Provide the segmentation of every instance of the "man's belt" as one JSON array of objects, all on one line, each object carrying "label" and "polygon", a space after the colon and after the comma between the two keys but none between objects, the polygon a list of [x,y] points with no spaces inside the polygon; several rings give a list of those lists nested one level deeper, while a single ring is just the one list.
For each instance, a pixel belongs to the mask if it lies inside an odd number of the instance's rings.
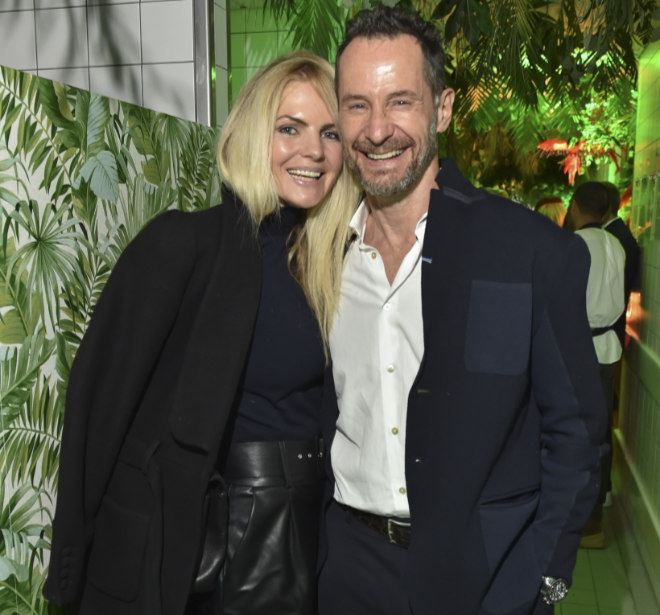
[{"label": "man's belt", "polygon": [[616,329],[614,328],[616,323],[611,325],[602,327],[592,328],[591,329],[591,333],[592,337],[595,337],[603,334],[607,332],[608,331]]},{"label": "man's belt", "polygon": [[400,547],[407,549],[410,543],[411,531],[411,523],[409,519],[391,517],[383,516],[353,508],[344,504],[338,503],[340,507],[350,513],[357,519],[369,528],[373,529],[388,539],[390,543],[395,544]]}]

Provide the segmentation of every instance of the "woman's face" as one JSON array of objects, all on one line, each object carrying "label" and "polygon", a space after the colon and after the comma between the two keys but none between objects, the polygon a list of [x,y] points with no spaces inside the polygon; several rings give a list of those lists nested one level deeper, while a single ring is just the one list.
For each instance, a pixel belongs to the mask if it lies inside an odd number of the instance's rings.
[{"label": "woman's face", "polygon": [[311,208],[318,204],[332,188],[342,168],[342,150],[338,131],[334,121],[325,103],[311,83],[303,81],[291,81],[284,89],[276,117],[272,146],[271,167],[281,205],[303,208]]}]

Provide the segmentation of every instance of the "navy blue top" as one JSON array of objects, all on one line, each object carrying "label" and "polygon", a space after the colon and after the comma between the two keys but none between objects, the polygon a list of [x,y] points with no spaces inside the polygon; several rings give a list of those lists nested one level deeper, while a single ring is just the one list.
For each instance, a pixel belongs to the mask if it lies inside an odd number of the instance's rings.
[{"label": "navy blue top", "polygon": [[319,415],[325,359],[318,324],[301,288],[288,270],[286,241],[295,224],[302,220],[305,211],[285,206],[279,214],[271,214],[260,224],[259,241],[262,252],[262,288],[259,308],[253,338],[245,372],[243,389],[239,396],[232,437],[235,442],[312,439],[320,434]]}]

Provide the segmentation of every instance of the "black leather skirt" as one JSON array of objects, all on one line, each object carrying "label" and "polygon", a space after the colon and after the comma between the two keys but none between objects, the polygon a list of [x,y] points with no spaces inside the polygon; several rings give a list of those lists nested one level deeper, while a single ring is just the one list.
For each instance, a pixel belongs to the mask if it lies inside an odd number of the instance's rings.
[{"label": "black leather skirt", "polygon": [[188,615],[313,615],[316,610],[316,566],[320,511],[324,480],[322,441],[303,441],[236,443],[231,446],[222,473],[228,486],[229,500],[229,527],[227,557],[214,595],[192,597],[186,611]]}]

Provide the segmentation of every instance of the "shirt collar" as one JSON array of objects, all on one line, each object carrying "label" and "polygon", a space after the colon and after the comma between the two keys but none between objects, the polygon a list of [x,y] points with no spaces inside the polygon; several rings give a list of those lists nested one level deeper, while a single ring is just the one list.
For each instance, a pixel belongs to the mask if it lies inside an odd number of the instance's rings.
[{"label": "shirt collar", "polygon": [[[353,236],[358,238],[361,245],[363,243],[366,226],[366,222],[370,211],[366,203],[366,199],[363,199],[353,216],[349,224],[350,232]],[[428,209],[421,217],[416,226],[415,232],[419,241],[423,241],[426,222],[428,214]]]}]

